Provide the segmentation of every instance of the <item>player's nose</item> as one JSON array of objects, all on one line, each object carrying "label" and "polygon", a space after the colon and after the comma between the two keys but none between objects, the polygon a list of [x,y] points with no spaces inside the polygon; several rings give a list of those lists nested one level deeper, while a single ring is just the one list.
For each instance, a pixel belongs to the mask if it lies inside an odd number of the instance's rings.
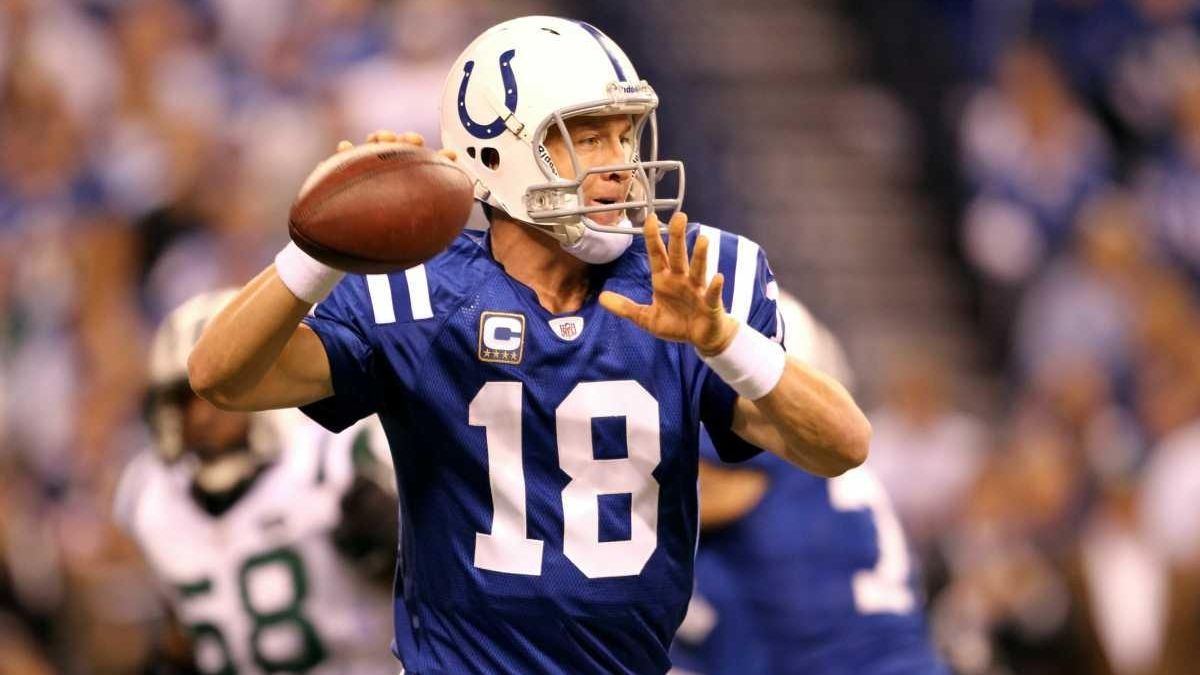
[{"label": "player's nose", "polygon": [[632,171],[628,170],[612,170],[604,173],[603,176],[606,180],[623,183],[632,180]]},{"label": "player's nose", "polygon": [[[611,180],[618,182],[626,182],[632,179],[633,174],[632,170],[611,170],[604,173],[605,178]],[[622,152],[614,152],[607,155],[604,159],[604,164],[610,166],[629,164],[629,158]]]},{"label": "player's nose", "polygon": [[629,164],[630,158],[628,149],[618,136],[609,140],[604,145],[604,152],[601,161],[606,165],[614,165]]}]

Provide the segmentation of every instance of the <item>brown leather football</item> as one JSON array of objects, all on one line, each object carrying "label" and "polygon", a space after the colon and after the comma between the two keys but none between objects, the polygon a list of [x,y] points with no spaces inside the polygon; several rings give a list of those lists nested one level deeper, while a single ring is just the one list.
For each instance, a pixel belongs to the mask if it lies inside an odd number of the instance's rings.
[{"label": "brown leather football", "polygon": [[457,237],[468,220],[473,204],[473,185],[466,173],[452,162],[423,147],[400,143],[368,143],[337,154],[321,163],[306,180],[289,213],[289,233],[293,241],[308,254],[329,265],[353,273],[371,274],[392,272],[417,265],[440,253]]}]

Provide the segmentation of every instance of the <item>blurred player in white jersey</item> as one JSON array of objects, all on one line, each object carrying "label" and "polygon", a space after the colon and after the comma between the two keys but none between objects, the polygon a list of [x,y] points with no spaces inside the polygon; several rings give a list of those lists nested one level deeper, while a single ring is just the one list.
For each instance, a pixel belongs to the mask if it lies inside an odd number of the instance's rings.
[{"label": "blurred player in white jersey", "polygon": [[170,601],[173,616],[190,635],[195,668],[204,674],[295,673],[363,674],[394,673],[398,666],[389,651],[392,618],[389,582],[397,536],[397,509],[390,468],[374,451],[378,426],[372,417],[335,436],[291,410],[249,414],[221,411],[191,392],[186,377],[186,359],[205,322],[233,295],[230,291],[198,295],[171,314],[157,332],[152,349],[150,415],[156,446],[136,457],[125,470],[115,498],[115,517],[136,541]]}]

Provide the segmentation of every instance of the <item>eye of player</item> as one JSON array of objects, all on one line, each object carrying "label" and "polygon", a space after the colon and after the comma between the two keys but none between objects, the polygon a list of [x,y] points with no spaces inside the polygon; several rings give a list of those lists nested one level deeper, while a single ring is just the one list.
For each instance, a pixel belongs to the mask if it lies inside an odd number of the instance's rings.
[{"label": "eye of player", "polygon": [[595,131],[588,131],[581,134],[574,142],[576,147],[583,150],[593,150],[597,148],[601,145],[601,141],[600,134]]},{"label": "eye of player", "polygon": [[632,156],[633,138],[633,128],[632,121],[626,116],[623,120],[607,120],[600,122],[586,122],[572,132],[571,137],[572,142],[577,151],[585,153],[602,150],[608,140],[622,148],[622,154],[626,159]]}]

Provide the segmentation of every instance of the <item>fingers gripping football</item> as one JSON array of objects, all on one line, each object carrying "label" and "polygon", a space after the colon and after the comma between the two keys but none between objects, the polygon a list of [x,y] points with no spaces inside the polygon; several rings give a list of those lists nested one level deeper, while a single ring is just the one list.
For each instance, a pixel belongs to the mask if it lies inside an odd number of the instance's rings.
[{"label": "fingers gripping football", "polygon": [[640,304],[622,295],[608,291],[601,294],[600,302],[608,310],[634,323],[651,334],[666,340],[691,343],[704,355],[719,353],[732,339],[738,324],[725,312],[722,302],[723,276],[718,273],[706,285],[708,239],[702,235],[698,237],[689,263],[686,247],[686,215],[678,212],[671,220],[668,227],[668,243],[664,246],[657,217],[650,215],[645,224],[644,232],[652,280],[653,294],[650,305]]},{"label": "fingers gripping football", "polygon": [[[398,134],[390,130],[378,130],[369,134],[366,139],[366,143],[401,143],[420,147],[424,147],[424,138],[417,132],[406,132]],[[341,153],[352,149],[356,146],[349,140],[341,140],[336,147],[336,152]],[[437,154],[451,161],[455,160],[457,155],[453,150],[447,149],[437,150]]]}]

